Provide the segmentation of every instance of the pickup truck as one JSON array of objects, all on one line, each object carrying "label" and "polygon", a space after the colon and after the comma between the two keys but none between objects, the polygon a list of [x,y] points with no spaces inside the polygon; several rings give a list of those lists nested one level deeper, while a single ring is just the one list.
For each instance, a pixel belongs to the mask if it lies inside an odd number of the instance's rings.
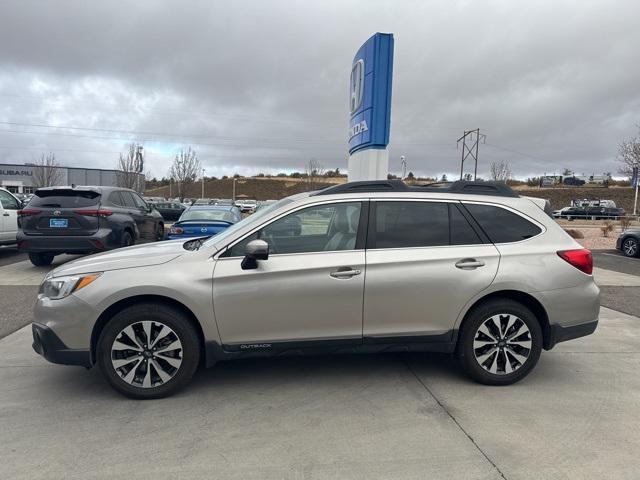
[{"label": "pickup truck", "polygon": [[18,210],[22,208],[22,202],[6,189],[0,187],[0,245],[10,245],[18,243],[16,237],[18,231],[17,216]]}]

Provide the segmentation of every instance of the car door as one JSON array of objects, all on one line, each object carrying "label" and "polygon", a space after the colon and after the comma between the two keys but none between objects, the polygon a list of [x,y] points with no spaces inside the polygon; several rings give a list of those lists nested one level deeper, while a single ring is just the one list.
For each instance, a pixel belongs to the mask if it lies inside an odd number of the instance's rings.
[{"label": "car door", "polygon": [[[276,219],[228,248],[218,259],[215,266],[213,280],[214,311],[220,334],[226,349],[237,350],[252,348],[286,348],[297,346],[362,343],[362,309],[365,261],[364,242],[367,202],[350,201],[320,204],[302,208]],[[246,271],[241,268],[246,243],[254,239],[264,239],[270,246],[269,259],[258,261],[258,268]]]},{"label": "car door", "polygon": [[20,202],[12,195],[4,190],[0,190],[0,242],[6,243],[9,242],[15,242],[18,229],[17,218],[17,212],[21,207]]},{"label": "car door", "polygon": [[499,252],[472,222],[469,215],[459,204],[441,201],[385,200],[371,202],[369,229],[367,244],[367,272],[365,286],[363,331],[365,343],[405,341],[449,341],[457,318],[467,302],[492,283],[498,268]]},{"label": "car door", "polygon": [[120,192],[127,212],[135,222],[138,230],[139,239],[143,241],[148,241],[150,237],[150,234],[145,211],[139,207],[134,195],[133,192],[124,190]]},{"label": "car door", "polygon": [[153,209],[143,200],[141,196],[134,192],[130,192],[134,200],[136,207],[142,214],[143,221],[142,236],[147,240],[156,240],[156,215],[154,215]]}]

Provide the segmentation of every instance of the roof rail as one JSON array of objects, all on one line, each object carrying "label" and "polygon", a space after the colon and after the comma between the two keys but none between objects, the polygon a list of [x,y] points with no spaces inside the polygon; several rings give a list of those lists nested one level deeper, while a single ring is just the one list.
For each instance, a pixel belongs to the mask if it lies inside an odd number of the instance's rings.
[{"label": "roof rail", "polygon": [[329,195],[349,193],[399,192],[415,191],[426,192],[453,193],[477,195],[487,195],[509,197],[520,197],[511,187],[502,182],[484,181],[469,181],[437,182],[420,185],[408,185],[401,180],[374,180],[372,181],[359,181],[336,185],[326,188],[312,195]]}]

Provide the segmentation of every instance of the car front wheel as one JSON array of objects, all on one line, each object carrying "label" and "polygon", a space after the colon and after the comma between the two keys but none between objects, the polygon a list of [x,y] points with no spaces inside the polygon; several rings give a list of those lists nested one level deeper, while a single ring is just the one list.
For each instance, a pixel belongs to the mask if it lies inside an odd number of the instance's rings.
[{"label": "car front wheel", "polygon": [[630,257],[637,257],[639,252],[639,243],[636,239],[632,238],[628,238],[623,241],[622,246],[622,251],[625,256]]},{"label": "car front wheel", "polygon": [[116,314],[109,322],[101,333],[97,347],[97,362],[100,369],[113,388],[122,394],[131,398],[142,399],[162,398],[173,394],[185,386],[190,380],[198,367],[200,356],[200,344],[198,336],[191,324],[182,312],[169,306],[146,303],[132,306]]},{"label": "car front wheel", "polygon": [[522,304],[507,299],[488,302],[473,310],[465,321],[460,334],[458,353],[463,368],[470,377],[480,383],[490,385],[507,385],[515,383],[528,375],[537,363],[542,349],[542,332],[538,321],[532,312]]}]

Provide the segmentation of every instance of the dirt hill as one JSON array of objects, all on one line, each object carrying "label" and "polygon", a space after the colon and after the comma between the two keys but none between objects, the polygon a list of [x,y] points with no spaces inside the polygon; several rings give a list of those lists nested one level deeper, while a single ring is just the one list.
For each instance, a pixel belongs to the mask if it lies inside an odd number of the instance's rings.
[{"label": "dirt hill", "polygon": [[[252,199],[261,200],[278,199],[301,192],[319,189],[341,182],[330,178],[312,184],[301,179],[285,178],[244,178],[236,180],[236,195],[242,194]],[[205,181],[204,198],[231,198],[233,193],[233,179],[225,179]],[[188,186],[185,197],[190,198],[200,198],[202,195],[200,182],[196,182]],[[169,186],[144,191],[146,196],[154,196],[169,197]],[[177,196],[177,190],[174,185],[172,191],[173,197]]]},{"label": "dirt hill", "polygon": [[[634,190],[628,187],[592,188],[575,187],[571,188],[543,188],[517,187],[517,192],[521,195],[549,199],[554,209],[559,209],[569,205],[572,199],[610,199],[615,201],[617,206],[623,208],[630,214],[633,210]],[[259,200],[276,199],[314,189],[318,189],[344,182],[346,178],[327,178],[311,185],[303,179],[291,178],[268,178],[253,177],[236,180],[236,195],[244,194],[253,199]],[[232,198],[233,180],[231,179],[205,181],[205,198]],[[187,191],[186,198],[199,198],[201,194],[201,183],[197,182],[190,185]],[[169,186],[146,191],[144,195],[169,197]],[[175,185],[172,194],[177,196]]]},{"label": "dirt hill", "polygon": [[627,187],[595,188],[586,188],[576,187],[574,188],[518,188],[517,191],[521,196],[529,196],[548,199],[551,203],[553,209],[559,209],[570,205],[571,200],[576,199],[609,199],[615,201],[617,207],[622,208],[628,213],[633,213],[634,189]]}]

